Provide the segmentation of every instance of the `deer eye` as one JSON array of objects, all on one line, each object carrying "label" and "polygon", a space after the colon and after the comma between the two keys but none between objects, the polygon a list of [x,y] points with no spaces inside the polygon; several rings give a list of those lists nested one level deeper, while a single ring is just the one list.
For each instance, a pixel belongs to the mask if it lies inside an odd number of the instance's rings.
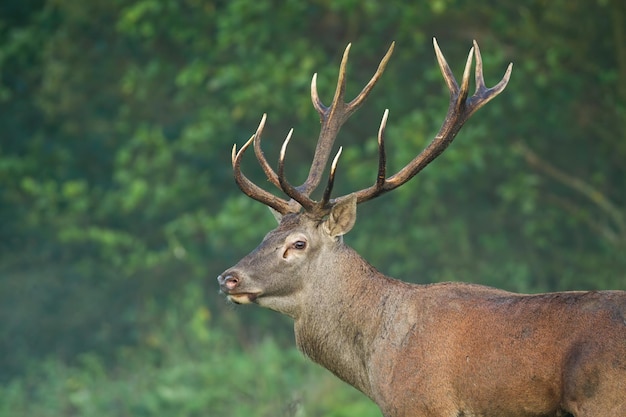
[{"label": "deer eye", "polygon": [[297,250],[301,250],[305,249],[307,244],[306,243],[305,241],[297,241],[292,244],[292,247]]}]

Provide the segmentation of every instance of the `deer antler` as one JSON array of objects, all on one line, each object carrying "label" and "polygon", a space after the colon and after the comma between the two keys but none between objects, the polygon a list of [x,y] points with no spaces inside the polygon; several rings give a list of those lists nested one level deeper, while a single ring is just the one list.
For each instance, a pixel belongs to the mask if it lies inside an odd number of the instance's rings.
[{"label": "deer antler", "polygon": [[[292,128],[282,146],[279,162],[278,175],[271,167],[267,161],[261,149],[261,136],[266,120],[266,114],[261,120],[256,132],[246,144],[237,152],[236,147],[233,148],[232,161],[236,183],[245,194],[273,208],[283,214],[291,212],[298,212],[301,207],[310,212],[325,208],[328,204],[329,196],[334,176],[334,167],[323,200],[319,202],[313,201],[309,196],[318,186],[327,163],[335,140],[341,127],[345,122],[363,103],[381,76],[393,51],[394,42],[389,49],[379,64],[378,69],[363,90],[349,103],[345,102],[346,69],[351,44],[347,46],[344,52],[340,67],[336,90],[330,107],[325,106],[320,99],[317,89],[317,74],[313,75],[311,85],[311,96],[313,104],[320,116],[321,128],[314,156],[308,176],[304,183],[297,187],[292,186],[284,176],[284,162],[286,147],[293,133]],[[255,154],[269,181],[291,197],[290,201],[283,200],[259,187],[246,178],[240,170],[240,163],[242,155],[253,141]],[[336,167],[336,160],[333,166]]]},{"label": "deer antler", "polygon": [[[445,150],[454,139],[461,128],[471,115],[503,91],[509,80],[512,69],[512,62],[508,67],[501,81],[492,88],[487,88],[484,81],[482,59],[478,45],[475,40],[469,52],[460,88],[435,39],[432,39],[437,59],[444,79],[450,91],[450,101],[446,117],[438,133],[427,147],[407,165],[391,177],[386,178],[384,142],[383,137],[388,115],[388,109],[384,114],[380,126],[378,135],[379,151],[379,168],[376,183],[370,187],[356,192],[357,198],[357,203],[365,202],[394,189],[407,182],[424,168]],[[475,77],[476,89],[474,94],[468,98],[470,72],[474,55],[476,59]]]},{"label": "deer antler", "polygon": [[[324,215],[336,201],[345,197],[330,200],[338,159],[341,152],[340,148],[331,165],[328,183],[321,200],[317,202],[309,197],[319,184],[330,155],[335,140],[341,127],[346,121],[363,103],[381,76],[394,49],[393,43],[379,64],[377,71],[359,94],[351,102],[345,103],[346,68],[351,45],[347,45],[342,59],[335,93],[331,105],[327,107],[320,100],[317,89],[317,74],[313,75],[311,86],[311,96],[313,104],[320,116],[321,128],[314,156],[308,176],[304,183],[297,187],[290,184],[284,174],[284,168],[286,148],[293,134],[293,128],[288,134],[281,148],[277,173],[271,168],[261,149],[261,137],[267,115],[263,116],[255,134],[237,151],[235,144],[232,153],[232,162],[236,183],[245,194],[273,208],[283,214],[300,212],[300,208],[315,215]],[[495,87],[487,88],[484,81],[480,51],[475,40],[468,56],[460,88],[434,38],[433,40],[436,56],[445,81],[450,91],[450,103],[446,117],[439,132],[428,146],[406,166],[392,176],[386,179],[386,161],[384,145],[384,132],[388,116],[388,109],[384,113],[378,133],[379,155],[379,165],[377,178],[374,185],[356,192],[358,203],[370,200],[403,184],[409,180],[445,150],[465,123],[473,113],[503,91],[509,80],[512,68],[511,63],[502,79]],[[239,169],[243,153],[254,142],[255,154],[269,181],[291,198],[289,201],[281,199],[251,182]],[[469,75],[474,55],[476,59],[475,77],[476,81],[476,92],[468,99]]]}]

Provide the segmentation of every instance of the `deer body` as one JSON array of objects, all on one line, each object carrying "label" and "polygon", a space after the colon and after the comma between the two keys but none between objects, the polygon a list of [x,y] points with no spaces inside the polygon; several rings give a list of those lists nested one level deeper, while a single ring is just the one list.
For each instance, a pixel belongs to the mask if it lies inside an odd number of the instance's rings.
[{"label": "deer body", "polygon": [[[340,236],[328,236],[327,227],[303,216],[291,215],[254,251],[224,274],[241,280],[237,290],[246,295],[237,302],[249,303],[249,295],[257,292],[257,280],[264,280],[264,292],[281,287],[280,295],[270,294],[254,298],[260,305],[288,314],[293,318],[297,345],[302,352],[375,401],[386,416],[558,416],[566,410],[576,416],[626,415],[626,292],[617,291],[552,293],[533,295],[521,295],[475,284],[447,283],[424,285],[410,284],[384,276],[344,243]],[[291,248],[294,239],[306,242],[305,254]]]},{"label": "deer body", "polygon": [[[291,131],[281,150],[277,174],[271,169],[259,147],[265,116],[256,133],[239,152],[233,149],[233,165],[238,186],[247,194],[276,210],[279,226],[268,234],[257,248],[217,278],[222,292],[237,304],[255,303],[293,317],[297,345],[302,352],[377,402],[385,417],[519,417],[572,415],[576,417],[626,416],[626,291],[570,292],[524,295],[473,284],[449,283],[425,285],[409,284],[382,275],[342,241],[356,222],[356,205],[404,184],[445,149],[471,114],[503,90],[510,74],[510,66],[501,83],[488,90],[482,78],[482,64],[477,44],[470,54],[460,88],[457,84],[435,42],[438,61],[452,95],[447,117],[432,143],[406,167],[393,176],[386,178],[383,134],[387,116],[386,111],[378,134],[380,158],[377,180],[373,186],[331,201],[330,197],[339,153],[332,164],[326,192],[318,203],[308,197],[316,187],[340,125],[361,104],[382,72],[392,49],[385,56],[372,80],[352,103],[343,103],[346,50],[333,103],[329,108],[319,102],[313,77],[312,98],[323,124],[311,172],[303,185],[295,188],[284,179],[284,155]],[[271,182],[292,198],[287,202],[251,183],[239,170],[242,153],[253,143],[257,158]],[[476,57],[476,93],[468,98],[469,70],[473,53]]]},{"label": "deer body", "polygon": [[[617,293],[565,293],[532,296],[513,294],[481,286],[453,283],[418,286],[394,285],[381,277],[369,277],[380,282],[369,287],[391,287],[379,293],[371,290],[355,304],[368,308],[354,308],[348,301],[328,300],[295,322],[297,344],[309,357],[364,393],[377,403],[385,416],[556,416],[565,410],[577,411],[575,415],[625,415],[626,387],[626,295]],[[330,308],[334,305],[347,305],[342,309]],[[350,276],[336,276],[341,280]]]}]

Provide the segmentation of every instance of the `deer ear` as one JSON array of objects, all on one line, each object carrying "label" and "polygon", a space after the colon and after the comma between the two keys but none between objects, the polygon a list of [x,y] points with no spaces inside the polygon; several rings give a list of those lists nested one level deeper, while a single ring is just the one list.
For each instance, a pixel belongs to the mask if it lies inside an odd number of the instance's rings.
[{"label": "deer ear", "polygon": [[350,231],[354,225],[356,220],[356,210],[357,200],[356,195],[353,194],[345,199],[340,201],[332,207],[329,216],[325,221],[323,225],[326,232],[332,237],[342,236]]},{"label": "deer ear", "polygon": [[281,221],[283,216],[281,213],[271,207],[268,206],[268,207],[271,212],[273,216],[276,220],[279,225]]}]

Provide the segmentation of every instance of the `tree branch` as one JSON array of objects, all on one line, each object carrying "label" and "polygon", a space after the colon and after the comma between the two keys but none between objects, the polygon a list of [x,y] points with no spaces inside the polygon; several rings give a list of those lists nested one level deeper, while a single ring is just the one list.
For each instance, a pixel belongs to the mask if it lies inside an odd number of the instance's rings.
[{"label": "tree branch", "polygon": [[576,178],[560,170],[542,159],[523,142],[520,140],[514,146],[515,150],[521,154],[530,166],[543,173],[560,183],[577,192],[585,197],[607,214],[611,218],[618,230],[617,234],[619,235],[621,240],[626,240],[626,218],[622,209],[615,204],[601,192],[588,183],[578,178]]}]

